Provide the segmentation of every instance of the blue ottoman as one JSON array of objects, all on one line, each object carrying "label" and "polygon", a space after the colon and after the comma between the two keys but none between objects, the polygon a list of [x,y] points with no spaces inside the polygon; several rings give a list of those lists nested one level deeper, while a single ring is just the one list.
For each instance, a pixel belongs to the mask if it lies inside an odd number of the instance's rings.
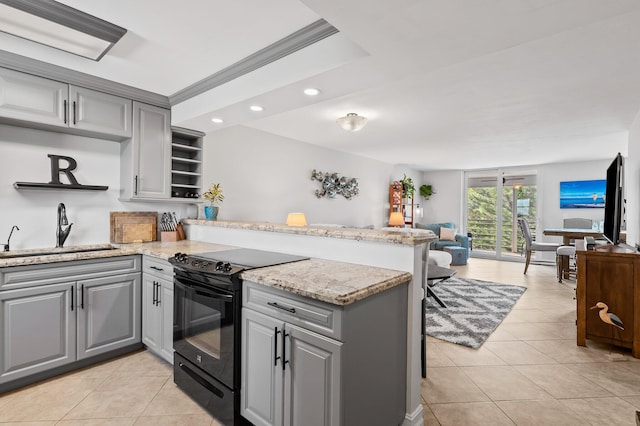
[{"label": "blue ottoman", "polygon": [[466,265],[467,263],[468,254],[467,249],[463,247],[451,246],[444,247],[444,251],[448,252],[452,256],[452,260],[451,265]]}]

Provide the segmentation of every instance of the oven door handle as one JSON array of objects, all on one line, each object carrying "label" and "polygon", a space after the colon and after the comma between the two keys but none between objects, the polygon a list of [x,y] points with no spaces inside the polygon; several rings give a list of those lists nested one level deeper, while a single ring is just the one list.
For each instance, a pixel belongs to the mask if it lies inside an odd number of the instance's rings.
[{"label": "oven door handle", "polygon": [[201,296],[215,299],[224,300],[232,300],[234,295],[223,292],[221,292],[212,287],[204,286],[198,283],[191,280],[187,281],[179,279],[175,279],[173,284],[181,288],[185,291],[190,290]]},{"label": "oven door handle", "polygon": [[181,362],[179,362],[179,368],[186,373],[189,377],[208,390],[213,393],[220,398],[223,398],[224,396],[223,392],[205,380],[197,373],[191,370],[188,366]]}]

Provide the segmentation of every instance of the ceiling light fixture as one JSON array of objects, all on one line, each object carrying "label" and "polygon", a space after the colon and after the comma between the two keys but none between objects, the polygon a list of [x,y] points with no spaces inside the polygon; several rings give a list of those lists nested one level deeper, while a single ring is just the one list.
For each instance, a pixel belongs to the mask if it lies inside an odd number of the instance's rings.
[{"label": "ceiling light fixture", "polygon": [[221,124],[224,123],[224,120],[220,118],[216,117],[215,117],[211,119],[212,122],[217,124]]},{"label": "ceiling light fixture", "polygon": [[0,0],[0,31],[25,39],[87,58],[98,61],[123,37],[127,30],[123,28],[81,11],[52,0]]},{"label": "ceiling light fixture", "polygon": [[359,116],[355,113],[348,113],[346,116],[338,118],[336,121],[338,125],[347,131],[358,131],[362,129],[367,122],[367,118],[363,116]]},{"label": "ceiling light fixture", "polygon": [[317,96],[319,93],[320,95],[320,90],[316,88],[307,88],[305,89],[304,90],[304,94],[308,96]]},{"label": "ceiling light fixture", "polygon": [[264,110],[265,109],[261,106],[257,105],[252,105],[251,107],[250,105],[250,110],[254,111],[255,112],[260,112]]}]

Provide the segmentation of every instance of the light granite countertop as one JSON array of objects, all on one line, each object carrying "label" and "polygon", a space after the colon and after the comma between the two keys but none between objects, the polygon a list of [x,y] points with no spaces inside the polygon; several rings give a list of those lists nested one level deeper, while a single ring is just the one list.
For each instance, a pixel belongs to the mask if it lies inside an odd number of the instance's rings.
[{"label": "light granite countertop", "polygon": [[187,225],[199,225],[215,227],[240,229],[283,233],[363,241],[372,241],[393,244],[416,245],[436,241],[437,237],[433,232],[429,230],[405,228],[389,229],[370,229],[346,227],[320,226],[304,226],[300,227],[283,224],[264,222],[255,222],[188,219],[182,221]]},{"label": "light granite countertop", "polygon": [[411,273],[394,270],[355,264],[318,259],[310,259],[305,261],[301,261],[245,271],[240,274],[243,279],[287,291],[292,293],[337,305],[347,305],[396,286],[408,283],[412,278]]},{"label": "light granite countertop", "polygon": [[[396,286],[409,282],[412,277],[409,273],[400,271],[355,264],[318,259],[310,259],[291,263],[245,271],[240,274],[243,279],[288,291],[303,296],[337,305],[347,305]],[[0,253],[0,268],[16,266],[43,264],[131,255],[149,255],[166,260],[177,252],[192,254],[234,249],[239,247],[189,240],[173,242],[158,242],[123,244],[107,244],[72,246],[61,248],[26,249]]]}]

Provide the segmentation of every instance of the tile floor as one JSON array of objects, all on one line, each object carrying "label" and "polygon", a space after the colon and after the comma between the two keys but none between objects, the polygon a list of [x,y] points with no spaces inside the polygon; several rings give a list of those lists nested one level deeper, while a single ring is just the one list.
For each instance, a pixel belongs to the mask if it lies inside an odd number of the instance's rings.
[{"label": "tile floor", "polygon": [[467,266],[455,266],[459,276],[524,286],[528,288],[514,308],[483,346],[476,350],[431,338],[427,342],[427,378],[422,383],[424,425],[635,425],[635,411],[640,409],[640,362],[622,350],[625,361],[613,362],[605,357],[612,350],[610,346],[587,341],[588,347],[577,347],[576,342],[574,280],[563,280],[562,284],[557,283],[554,266],[530,265],[527,276],[523,275],[524,265],[520,263],[502,262],[471,258]]},{"label": "tile floor", "polygon": [[[425,425],[634,425],[634,410],[640,410],[640,362],[626,354],[623,362],[611,362],[604,356],[610,352],[610,347],[588,342],[588,348],[575,346],[575,320],[574,281],[556,282],[554,266],[532,265],[525,277],[522,273],[524,264],[475,259],[465,266],[456,266],[459,276],[527,286],[527,290],[510,314],[480,349],[475,350],[430,338],[427,343],[428,377],[422,384]],[[214,425],[220,425],[173,385],[171,366],[145,351],[135,353],[0,395],[0,426],[97,425]]]}]

